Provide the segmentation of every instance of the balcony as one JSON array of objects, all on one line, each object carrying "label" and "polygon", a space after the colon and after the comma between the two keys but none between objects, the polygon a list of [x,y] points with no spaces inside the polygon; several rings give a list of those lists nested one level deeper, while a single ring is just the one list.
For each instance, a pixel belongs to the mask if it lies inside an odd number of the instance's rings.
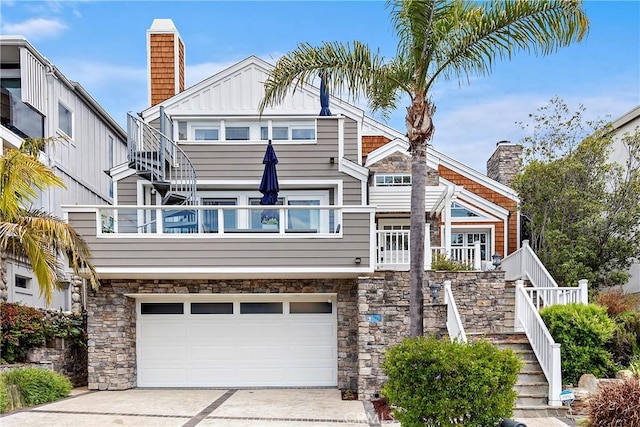
[{"label": "balcony", "polygon": [[[409,270],[410,260],[410,230],[377,230],[377,246],[375,265],[376,270]],[[429,241],[425,241],[425,270],[430,270],[433,261],[437,255],[445,256],[448,259],[460,263],[469,267],[469,270],[482,270],[481,247],[479,242],[472,246],[432,247]],[[430,235],[427,227],[426,236]]]},{"label": "balcony", "polygon": [[0,99],[0,121],[3,126],[22,138],[40,138],[44,137],[44,117],[30,106],[11,94],[9,90],[1,86]]},{"label": "balcony", "polygon": [[[221,278],[352,277],[373,271],[373,256],[372,229],[374,208],[359,206],[218,206],[185,205],[181,206],[64,206],[70,223],[89,245],[94,264],[102,278]],[[268,223],[263,225],[264,218],[275,218]]]}]

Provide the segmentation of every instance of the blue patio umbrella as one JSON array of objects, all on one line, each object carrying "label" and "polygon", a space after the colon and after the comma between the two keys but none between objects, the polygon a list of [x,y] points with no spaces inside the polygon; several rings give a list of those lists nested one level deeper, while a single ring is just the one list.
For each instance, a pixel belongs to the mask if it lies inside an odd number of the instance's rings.
[{"label": "blue patio umbrella", "polygon": [[[260,185],[259,190],[263,195],[260,202],[261,205],[276,205],[278,200],[279,184],[276,169],[276,165],[278,160],[270,139],[263,159],[264,169]],[[263,211],[261,218],[263,220],[271,218],[277,218],[276,212],[272,210]]]},{"label": "blue patio umbrella", "polygon": [[328,77],[328,74],[324,72],[320,74],[321,81],[320,86],[320,96],[321,110],[319,114],[321,116],[331,116],[332,114],[329,108],[329,94],[328,90],[326,86],[326,81]]}]

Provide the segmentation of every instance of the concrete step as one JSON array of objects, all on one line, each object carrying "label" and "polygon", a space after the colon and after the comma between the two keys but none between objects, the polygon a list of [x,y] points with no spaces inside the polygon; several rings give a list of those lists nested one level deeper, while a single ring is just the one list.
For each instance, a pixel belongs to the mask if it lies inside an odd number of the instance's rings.
[{"label": "concrete step", "polygon": [[548,383],[545,381],[533,381],[528,383],[518,383],[514,386],[514,390],[515,390],[519,393],[548,393]]},{"label": "concrete step", "polygon": [[543,372],[541,371],[527,372],[520,372],[518,375],[518,379],[516,384],[530,384],[535,383],[546,382],[546,378]]},{"label": "concrete step", "polygon": [[513,418],[541,418],[552,417],[565,418],[568,413],[568,408],[564,407],[554,407],[546,405],[528,405],[515,408]]},{"label": "concrete step", "polygon": [[527,406],[548,405],[548,399],[546,393],[536,393],[526,394],[522,393],[524,394],[519,394],[516,400],[516,408],[527,407]]}]

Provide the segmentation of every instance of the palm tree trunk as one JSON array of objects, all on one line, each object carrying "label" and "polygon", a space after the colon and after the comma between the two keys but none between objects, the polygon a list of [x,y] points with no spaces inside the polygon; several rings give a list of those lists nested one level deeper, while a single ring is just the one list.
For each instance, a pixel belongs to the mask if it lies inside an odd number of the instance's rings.
[{"label": "palm tree trunk", "polygon": [[8,301],[8,288],[7,265],[7,254],[5,251],[1,251],[0,256],[0,302],[4,302]]},{"label": "palm tree trunk", "polygon": [[432,119],[436,107],[421,95],[417,95],[408,109],[406,118],[407,132],[412,158],[410,240],[410,328],[409,332],[412,337],[424,335],[423,321],[424,317],[424,296],[423,292],[425,253],[425,197],[426,175],[426,144],[432,137],[434,130]]},{"label": "palm tree trunk", "polygon": [[426,144],[419,144],[412,153],[412,170],[410,236],[410,337],[423,336],[424,300],[423,290],[425,249],[424,245],[425,233],[425,184],[426,162]]}]

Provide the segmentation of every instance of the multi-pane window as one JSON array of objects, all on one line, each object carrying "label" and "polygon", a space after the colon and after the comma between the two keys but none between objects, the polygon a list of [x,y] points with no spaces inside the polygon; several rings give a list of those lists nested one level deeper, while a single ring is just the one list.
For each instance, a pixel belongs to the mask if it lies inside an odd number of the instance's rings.
[{"label": "multi-pane window", "polygon": [[411,176],[408,174],[381,174],[375,176],[375,186],[411,186]]},{"label": "multi-pane window", "polygon": [[[218,232],[219,228],[218,209],[208,209],[203,211],[203,222],[204,232]],[[233,209],[223,209],[224,230],[228,231],[237,229],[237,210]],[[202,200],[202,204],[208,206],[235,206],[237,203],[237,199],[233,198],[206,198]]]},{"label": "multi-pane window", "polygon": [[73,127],[72,112],[66,107],[61,103],[59,103],[58,127],[64,134],[71,138],[73,137]]},{"label": "multi-pane window", "polygon": [[226,126],[225,129],[225,134],[226,140],[250,140],[250,128],[247,126]]},{"label": "multi-pane window", "polygon": [[25,289],[29,289],[30,287],[30,279],[22,276],[15,276],[15,287],[18,288]]}]

